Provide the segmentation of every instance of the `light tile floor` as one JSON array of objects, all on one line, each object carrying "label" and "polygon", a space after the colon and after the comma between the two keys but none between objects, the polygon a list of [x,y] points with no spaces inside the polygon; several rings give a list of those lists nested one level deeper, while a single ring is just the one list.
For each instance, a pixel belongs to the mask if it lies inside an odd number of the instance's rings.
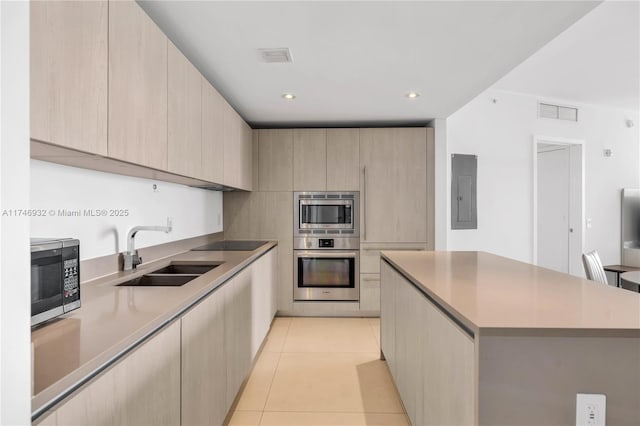
[{"label": "light tile floor", "polygon": [[258,425],[281,426],[337,426],[341,425],[352,426],[370,425],[383,426],[409,425],[397,392],[385,362],[379,359],[379,319],[353,318],[276,318],[273,324],[262,352],[255,365],[230,421],[230,426],[254,426]]}]

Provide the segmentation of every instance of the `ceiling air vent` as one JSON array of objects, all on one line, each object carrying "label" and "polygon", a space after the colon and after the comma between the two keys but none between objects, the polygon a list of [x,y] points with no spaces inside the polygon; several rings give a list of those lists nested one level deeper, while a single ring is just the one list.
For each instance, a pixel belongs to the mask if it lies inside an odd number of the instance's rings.
[{"label": "ceiling air vent", "polygon": [[262,61],[268,63],[292,63],[292,58],[290,50],[287,48],[263,48],[258,50],[259,55]]},{"label": "ceiling air vent", "polygon": [[539,109],[539,118],[555,119],[578,122],[578,109],[576,108],[556,105],[545,103],[538,103]]}]

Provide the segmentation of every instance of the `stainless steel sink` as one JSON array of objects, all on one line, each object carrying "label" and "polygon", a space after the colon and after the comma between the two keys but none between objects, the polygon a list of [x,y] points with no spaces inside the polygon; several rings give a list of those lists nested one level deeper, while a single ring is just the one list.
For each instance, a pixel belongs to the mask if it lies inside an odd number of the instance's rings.
[{"label": "stainless steel sink", "polygon": [[221,264],[181,264],[173,263],[169,265],[160,269],[155,270],[150,273],[155,274],[193,274],[198,275],[203,274],[215,268]]},{"label": "stainless steel sink", "polygon": [[117,286],[181,286],[197,278],[203,274],[221,265],[223,263],[194,264],[172,263],[159,269],[153,270],[144,275],[119,284]]},{"label": "stainless steel sink", "polygon": [[195,274],[184,274],[180,275],[176,274],[149,274],[118,284],[118,286],[181,286],[199,277],[201,275]]}]

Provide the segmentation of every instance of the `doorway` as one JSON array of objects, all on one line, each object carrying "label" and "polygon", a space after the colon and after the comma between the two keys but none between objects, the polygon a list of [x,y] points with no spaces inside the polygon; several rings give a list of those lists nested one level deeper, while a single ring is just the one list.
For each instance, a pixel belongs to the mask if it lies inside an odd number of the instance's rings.
[{"label": "doorway", "polygon": [[583,141],[560,138],[544,137],[539,136],[534,138],[534,222],[533,245],[534,263],[539,266],[578,276],[584,276],[581,258],[583,252],[584,228],[584,172]]}]

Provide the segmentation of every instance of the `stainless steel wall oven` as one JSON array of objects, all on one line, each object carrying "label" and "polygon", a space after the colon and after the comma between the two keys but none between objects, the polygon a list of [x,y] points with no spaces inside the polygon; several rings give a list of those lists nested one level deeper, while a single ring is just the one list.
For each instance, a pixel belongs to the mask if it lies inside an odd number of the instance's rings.
[{"label": "stainless steel wall oven", "polygon": [[294,200],[294,301],[359,301],[359,194],[355,192],[295,192]]}]

